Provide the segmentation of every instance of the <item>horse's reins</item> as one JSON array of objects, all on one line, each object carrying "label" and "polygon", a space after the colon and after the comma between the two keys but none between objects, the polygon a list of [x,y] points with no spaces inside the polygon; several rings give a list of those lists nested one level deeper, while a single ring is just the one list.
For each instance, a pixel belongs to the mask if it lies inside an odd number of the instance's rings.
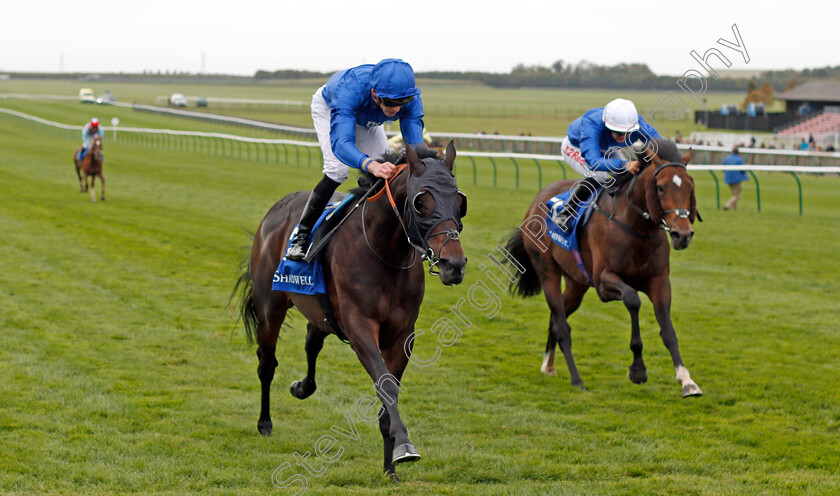
[{"label": "horse's reins", "polygon": [[[674,224],[679,218],[689,219],[690,213],[688,209],[670,209],[662,212],[663,216],[660,220],[659,228],[667,232],[671,231]],[[630,227],[618,220],[614,217],[615,209],[613,209],[613,213],[608,214],[601,209],[596,203],[593,208],[604,216],[609,220],[615,223],[624,230],[642,239],[652,239],[656,237],[658,233],[651,235],[643,235],[638,233]],[[633,203],[631,195],[634,185],[640,174],[636,174],[629,183],[626,195],[629,205],[646,220],[651,220],[651,215]],[[680,167],[686,169],[686,165],[676,162],[668,162],[657,167],[653,173],[654,180],[660,172],[666,168],[671,167]],[[671,223],[666,223],[664,215],[670,213],[677,213]]]},{"label": "horse's reins", "polygon": [[365,208],[366,204],[377,200],[382,197],[383,193],[387,193],[388,200],[401,225],[410,245],[419,249],[409,238],[405,225],[395,203],[390,187],[390,182],[394,179],[406,168],[408,164],[404,163],[397,166],[396,172],[389,179],[385,180],[385,186],[378,192],[367,199],[362,207],[361,222],[363,234],[366,244],[370,250],[380,261],[393,268],[401,270],[405,270],[413,267],[416,262],[417,256],[417,251],[413,251],[412,261],[409,265],[403,266],[396,265],[386,260],[374,250],[370,243],[366,232],[365,219]]},{"label": "horse's reins", "polygon": [[[397,166],[396,173],[391,176],[391,178],[385,181],[385,186],[377,193],[369,197],[366,202],[372,202],[378,200],[386,192],[391,207],[400,223],[409,245],[415,248],[411,263],[406,266],[398,266],[391,263],[386,260],[373,249],[367,237],[364,219],[364,206],[362,214],[362,221],[363,236],[369,249],[383,262],[393,268],[404,270],[412,267],[416,262],[417,251],[421,253],[423,258],[430,261],[429,274],[434,275],[438,275],[440,271],[436,268],[440,261],[434,250],[428,244],[428,239],[438,235],[446,235],[446,238],[441,245],[439,252],[442,252],[445,244],[451,240],[460,240],[458,230],[450,229],[436,232],[424,237],[415,224],[414,229],[423,246],[418,245],[412,241],[405,223],[397,207],[390,188],[390,182],[398,176],[408,165],[406,162]],[[404,206],[404,211],[408,211],[408,199],[407,197]]]},{"label": "horse's reins", "polygon": [[371,194],[383,180],[381,177],[364,195],[363,195],[357,200],[352,208],[319,242],[309,248],[305,257],[304,261],[308,263],[312,262],[320,251],[329,241],[343,223],[349,219],[353,212],[361,206],[364,211],[364,204]]}]

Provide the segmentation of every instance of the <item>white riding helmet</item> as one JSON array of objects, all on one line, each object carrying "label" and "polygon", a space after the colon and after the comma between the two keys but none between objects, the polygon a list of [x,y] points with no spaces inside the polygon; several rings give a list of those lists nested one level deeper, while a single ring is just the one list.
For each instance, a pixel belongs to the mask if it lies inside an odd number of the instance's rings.
[{"label": "white riding helmet", "polygon": [[603,114],[603,119],[607,128],[618,133],[627,133],[635,131],[639,129],[638,114],[635,105],[631,101],[619,98],[610,102],[605,106]]}]

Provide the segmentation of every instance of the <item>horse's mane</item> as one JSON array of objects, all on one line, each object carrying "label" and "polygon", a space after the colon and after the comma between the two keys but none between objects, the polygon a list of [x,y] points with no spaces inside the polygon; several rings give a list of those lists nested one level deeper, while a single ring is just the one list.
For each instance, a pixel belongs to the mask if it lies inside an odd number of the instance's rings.
[{"label": "horse's mane", "polygon": [[651,141],[655,142],[657,149],[657,155],[662,159],[668,162],[678,163],[682,163],[682,156],[674,142],[663,138],[655,138]]},{"label": "horse's mane", "polygon": [[[659,157],[667,162],[681,163],[682,157],[675,143],[669,140],[662,138],[652,138],[650,143],[646,144],[644,149],[640,150],[634,148],[634,152],[636,159],[640,161],[640,166],[639,173],[647,169],[651,164],[646,158],[644,151],[651,145],[656,149],[656,153]],[[612,188],[613,191],[620,191],[628,184],[629,184],[634,176],[626,174],[618,174],[614,176],[617,181]]]},{"label": "horse's mane", "polygon": [[[370,188],[374,186],[379,178],[370,173],[361,172],[358,177],[358,182],[359,186],[351,189],[349,193],[353,194],[357,197],[363,196]],[[376,160],[381,163],[388,162],[398,165],[408,162],[404,152],[387,152]],[[421,145],[419,145],[414,149],[417,155],[421,160],[427,158],[440,158],[438,150]],[[383,184],[378,189],[385,185]]]}]

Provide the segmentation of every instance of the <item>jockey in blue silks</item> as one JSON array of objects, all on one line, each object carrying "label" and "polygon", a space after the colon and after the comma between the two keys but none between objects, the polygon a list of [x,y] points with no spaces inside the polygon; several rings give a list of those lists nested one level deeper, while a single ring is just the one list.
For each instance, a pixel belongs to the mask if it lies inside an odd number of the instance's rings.
[{"label": "jockey in blue silks", "polygon": [[312,96],[311,113],[324,160],[324,176],[312,192],[304,209],[294,238],[286,255],[288,260],[302,260],[306,253],[312,228],[338,186],[348,178],[350,166],[383,178],[390,178],[395,170],[394,164],[375,160],[389,151],[389,145],[383,126],[383,122],[399,120],[401,132],[406,144],[417,145],[423,142],[423,109],[413,70],[409,64],[399,59],[385,59],[374,65],[368,64],[337,72]]},{"label": "jockey in blue silks", "polygon": [[633,102],[623,99],[615,99],[602,108],[597,108],[590,110],[570,124],[561,148],[564,159],[570,167],[586,177],[573,185],[569,201],[563,205],[562,210],[553,212],[552,219],[562,230],[569,232],[571,220],[575,215],[578,205],[586,201],[599,185],[609,185],[614,180],[609,176],[628,172],[635,174],[639,169],[639,162],[626,160],[620,149],[640,140],[644,142],[660,137],[659,133],[639,115]]},{"label": "jockey in blue silks", "polygon": [[104,138],[104,130],[100,127],[98,118],[92,118],[90,122],[86,123],[82,130],[82,138],[83,142],[82,146],[82,150],[79,156],[79,160],[83,159],[91,145],[93,137],[97,135],[102,138]]}]

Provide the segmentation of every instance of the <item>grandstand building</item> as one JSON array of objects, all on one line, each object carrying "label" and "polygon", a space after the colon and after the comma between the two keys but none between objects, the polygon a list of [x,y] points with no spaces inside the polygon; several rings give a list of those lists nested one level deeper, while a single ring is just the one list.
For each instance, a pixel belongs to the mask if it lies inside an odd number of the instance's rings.
[{"label": "grandstand building", "polygon": [[779,136],[800,137],[807,140],[812,138],[825,143],[830,142],[837,143],[840,130],[840,81],[827,80],[808,82],[780,94],[776,97],[786,101],[786,114],[789,124],[776,129]]},{"label": "grandstand building", "polygon": [[776,98],[786,101],[786,113],[790,120],[798,119],[809,114],[815,114],[821,112],[827,112],[840,113],[840,81],[830,80],[812,81],[795,87],[776,96]]}]

